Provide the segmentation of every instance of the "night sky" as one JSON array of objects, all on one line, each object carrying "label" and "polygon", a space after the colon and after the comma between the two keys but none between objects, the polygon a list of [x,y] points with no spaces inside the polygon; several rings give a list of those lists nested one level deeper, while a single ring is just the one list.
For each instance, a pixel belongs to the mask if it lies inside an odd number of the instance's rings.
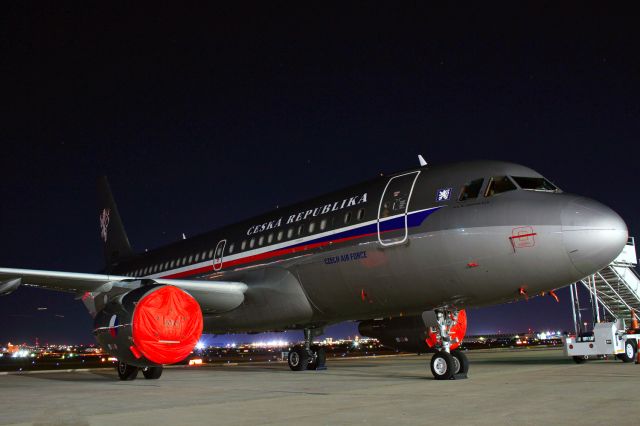
[{"label": "night sky", "polygon": [[[59,2],[14,2],[2,5],[0,16],[0,266],[94,272],[102,267],[94,183],[99,175],[107,174],[134,249],[140,251],[193,235],[388,172],[415,166],[420,152],[432,165],[473,158],[514,161],[536,169],[566,191],[593,197],[621,213],[633,236],[640,230],[637,163],[640,128],[640,37],[637,17],[630,10],[588,9],[581,3],[537,2],[517,8],[495,4],[489,10],[484,2],[447,9],[404,1],[402,9],[370,2],[242,3],[232,7],[209,4],[207,9],[119,6],[106,1],[63,7]],[[0,341],[92,342],[90,317],[72,295],[24,288],[0,300]],[[548,297],[470,312],[470,333],[571,327],[568,292],[560,291],[560,305]],[[334,338],[355,333],[352,322],[329,329]]]}]

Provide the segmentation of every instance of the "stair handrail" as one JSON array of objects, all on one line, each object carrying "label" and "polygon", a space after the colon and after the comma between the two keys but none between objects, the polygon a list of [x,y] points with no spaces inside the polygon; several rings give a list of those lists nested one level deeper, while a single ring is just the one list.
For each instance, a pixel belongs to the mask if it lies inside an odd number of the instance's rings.
[{"label": "stair handrail", "polygon": [[[608,304],[604,302],[602,296],[604,296],[610,300],[613,301],[617,300],[611,296],[600,292],[599,296],[598,294],[600,304],[609,312],[609,314],[616,318],[618,318],[618,314],[617,316],[608,305]],[[593,291],[589,285],[582,280],[580,281],[587,290],[593,295]],[[595,289],[596,293],[598,291],[596,287]]]},{"label": "stair handrail", "polygon": [[[615,268],[611,267],[608,268],[612,271],[613,271],[617,278],[619,284],[621,283],[634,297],[640,304],[640,295],[638,295],[636,290],[634,290],[629,286],[624,278],[618,272]],[[634,275],[640,280],[640,278],[635,271],[631,268],[626,268],[630,270],[631,270]]]},{"label": "stair handrail", "polygon": [[596,275],[598,275],[603,281],[614,293],[622,303],[626,306],[629,310],[630,312],[632,308],[626,302],[619,294],[611,285],[600,273],[601,272],[597,272]]}]

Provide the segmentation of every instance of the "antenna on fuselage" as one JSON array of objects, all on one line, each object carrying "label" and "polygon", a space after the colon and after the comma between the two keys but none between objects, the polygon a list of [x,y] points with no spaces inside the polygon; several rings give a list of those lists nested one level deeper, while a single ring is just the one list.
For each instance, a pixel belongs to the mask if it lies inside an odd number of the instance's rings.
[{"label": "antenna on fuselage", "polygon": [[428,163],[427,162],[421,154],[419,154],[418,157],[419,163],[421,167],[423,167],[427,166]]}]

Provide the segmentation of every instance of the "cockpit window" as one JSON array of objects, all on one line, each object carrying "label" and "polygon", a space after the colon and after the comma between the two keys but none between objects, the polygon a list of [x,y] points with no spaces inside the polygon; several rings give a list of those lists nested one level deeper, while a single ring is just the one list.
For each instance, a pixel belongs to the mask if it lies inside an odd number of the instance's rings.
[{"label": "cockpit window", "polygon": [[558,191],[558,188],[550,182],[544,178],[540,177],[512,177],[515,181],[522,189],[527,190],[539,191],[552,192]]},{"label": "cockpit window", "polygon": [[465,184],[460,192],[459,201],[464,201],[468,199],[477,198],[479,194],[484,180],[483,178],[479,178],[471,181]]},{"label": "cockpit window", "polygon": [[491,178],[489,183],[485,192],[485,197],[489,197],[495,195],[505,192],[517,189],[514,183],[506,176],[495,176]]}]

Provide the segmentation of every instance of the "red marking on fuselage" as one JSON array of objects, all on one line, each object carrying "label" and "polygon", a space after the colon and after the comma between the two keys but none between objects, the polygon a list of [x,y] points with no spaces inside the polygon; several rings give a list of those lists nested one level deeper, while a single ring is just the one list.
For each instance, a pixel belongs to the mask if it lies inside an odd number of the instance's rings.
[{"label": "red marking on fuselage", "polygon": [[520,238],[524,238],[534,236],[538,234],[536,233],[529,233],[527,234],[516,235],[509,237],[512,239]]}]

